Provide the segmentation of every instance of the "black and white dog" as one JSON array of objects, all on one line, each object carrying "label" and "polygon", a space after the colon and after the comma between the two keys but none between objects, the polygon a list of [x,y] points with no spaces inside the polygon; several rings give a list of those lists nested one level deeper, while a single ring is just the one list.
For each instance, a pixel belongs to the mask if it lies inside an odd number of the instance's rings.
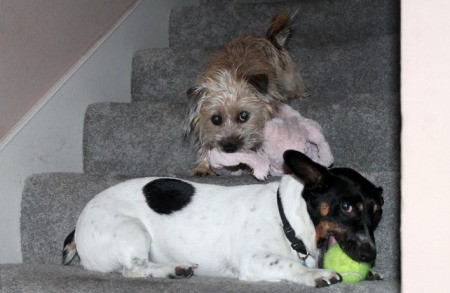
[{"label": "black and white dog", "polygon": [[286,280],[310,286],[326,286],[340,281],[341,277],[333,271],[321,269],[321,259],[329,244],[337,241],[348,255],[359,261],[374,262],[376,257],[374,231],[381,218],[383,201],[381,188],[375,186],[354,170],[346,168],[334,168],[328,170],[297,151],[288,150],[284,155],[285,162],[294,174],[285,176],[278,182],[227,187],[215,185],[195,183],[173,178],[149,178],[133,179],[109,188],[94,197],[87,205],[80,216],[75,229],[64,241],[63,264],[67,264],[78,254],[85,269],[102,272],[121,271],[125,277],[190,277],[195,271],[197,275],[226,276],[251,281],[275,281]]}]

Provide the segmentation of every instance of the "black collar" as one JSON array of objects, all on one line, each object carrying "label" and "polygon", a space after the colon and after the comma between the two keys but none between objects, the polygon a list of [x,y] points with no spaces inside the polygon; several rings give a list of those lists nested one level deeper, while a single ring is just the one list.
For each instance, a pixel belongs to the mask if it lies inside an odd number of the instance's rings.
[{"label": "black collar", "polygon": [[278,188],[277,195],[277,200],[278,208],[282,223],[284,232],[287,238],[291,243],[292,248],[297,252],[305,256],[299,257],[303,260],[305,260],[308,256],[309,255],[305,246],[302,240],[298,239],[295,235],[295,232],[289,223],[284,213],[280,195],[280,191]]}]

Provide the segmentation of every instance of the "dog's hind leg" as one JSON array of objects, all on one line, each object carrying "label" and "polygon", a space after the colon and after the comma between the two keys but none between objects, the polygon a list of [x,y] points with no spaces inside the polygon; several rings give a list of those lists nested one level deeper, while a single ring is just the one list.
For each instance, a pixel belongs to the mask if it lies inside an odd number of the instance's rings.
[{"label": "dog's hind leg", "polygon": [[250,281],[290,281],[309,286],[320,287],[331,285],[341,281],[342,279],[339,275],[332,271],[323,269],[308,268],[297,261],[292,259],[264,252],[259,253],[255,253],[244,259],[241,266],[240,279]]},{"label": "dog's hind leg", "polygon": [[307,97],[308,95],[306,91],[305,85],[297,69],[294,65],[287,65],[287,68],[279,69],[277,75],[278,82],[282,87],[286,93],[286,98],[289,99],[303,97]]},{"label": "dog's hind leg", "polygon": [[[133,278],[146,277],[158,277],[181,278],[187,278],[192,276],[195,268],[199,265],[191,263],[170,263],[166,264],[152,263],[148,258],[151,247],[152,238],[141,222],[133,218],[121,221],[121,225],[117,227],[114,231],[116,241],[111,249],[113,255],[117,256],[122,265],[122,272],[125,277]],[[123,238],[125,241],[118,240]]]},{"label": "dog's hind leg", "polygon": [[123,271],[123,275],[130,278],[145,277],[158,277],[181,278],[187,278],[191,277],[194,273],[194,269],[199,266],[196,264],[177,264],[173,263],[163,264],[151,263],[148,259],[134,258],[131,261],[131,265],[124,267]]}]

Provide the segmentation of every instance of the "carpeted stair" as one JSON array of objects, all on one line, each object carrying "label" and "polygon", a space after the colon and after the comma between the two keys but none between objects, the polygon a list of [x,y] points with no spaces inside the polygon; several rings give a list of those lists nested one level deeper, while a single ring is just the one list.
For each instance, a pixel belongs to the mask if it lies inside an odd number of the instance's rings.
[{"label": "carpeted stair", "polygon": [[399,103],[399,3],[388,0],[303,0],[299,1],[251,0],[200,0],[200,6],[175,8],[171,13],[169,37],[171,47],[140,50],[135,53],[131,81],[132,103],[102,103],[89,106],[85,118],[84,141],[84,174],[60,173],[37,174],[27,179],[23,193],[21,223],[23,264],[0,265],[0,292],[287,292],[314,292],[318,290],[287,282],[273,283],[259,282],[255,283],[223,278],[210,278],[195,276],[187,280],[151,279],[125,279],[119,274],[101,274],[83,270],[76,261],[72,266],[60,266],[62,244],[67,235],[74,227],[78,216],[87,201],[100,191],[130,177],[143,176],[176,176],[192,180],[226,185],[259,183],[251,177],[218,177],[198,178],[188,176],[195,159],[193,148],[183,138],[181,127],[187,104],[185,92],[213,52],[235,36],[251,33],[263,35],[273,15],[280,9],[300,9],[293,38],[289,44],[290,53],[299,66],[310,94],[310,98],[288,102],[303,115],[316,120],[322,125],[335,157],[335,166],[350,166],[360,171],[385,190],[384,216],[376,235],[379,253],[375,270],[385,275],[385,281],[339,284],[319,291],[334,292],[400,292],[399,207],[400,203],[399,178],[399,138],[400,126]]}]

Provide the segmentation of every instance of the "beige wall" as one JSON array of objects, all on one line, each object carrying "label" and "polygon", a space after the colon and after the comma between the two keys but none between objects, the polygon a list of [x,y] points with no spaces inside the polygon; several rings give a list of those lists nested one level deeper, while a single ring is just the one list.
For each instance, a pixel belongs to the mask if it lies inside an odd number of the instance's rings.
[{"label": "beige wall", "polygon": [[107,30],[136,0],[8,0],[0,0],[0,141],[14,126],[21,118],[46,92]]},{"label": "beige wall", "polygon": [[401,73],[402,129],[402,227],[401,231],[402,243],[402,268],[403,292],[447,292],[450,269],[448,262],[450,257],[450,114],[450,0],[402,0],[402,7]]}]

